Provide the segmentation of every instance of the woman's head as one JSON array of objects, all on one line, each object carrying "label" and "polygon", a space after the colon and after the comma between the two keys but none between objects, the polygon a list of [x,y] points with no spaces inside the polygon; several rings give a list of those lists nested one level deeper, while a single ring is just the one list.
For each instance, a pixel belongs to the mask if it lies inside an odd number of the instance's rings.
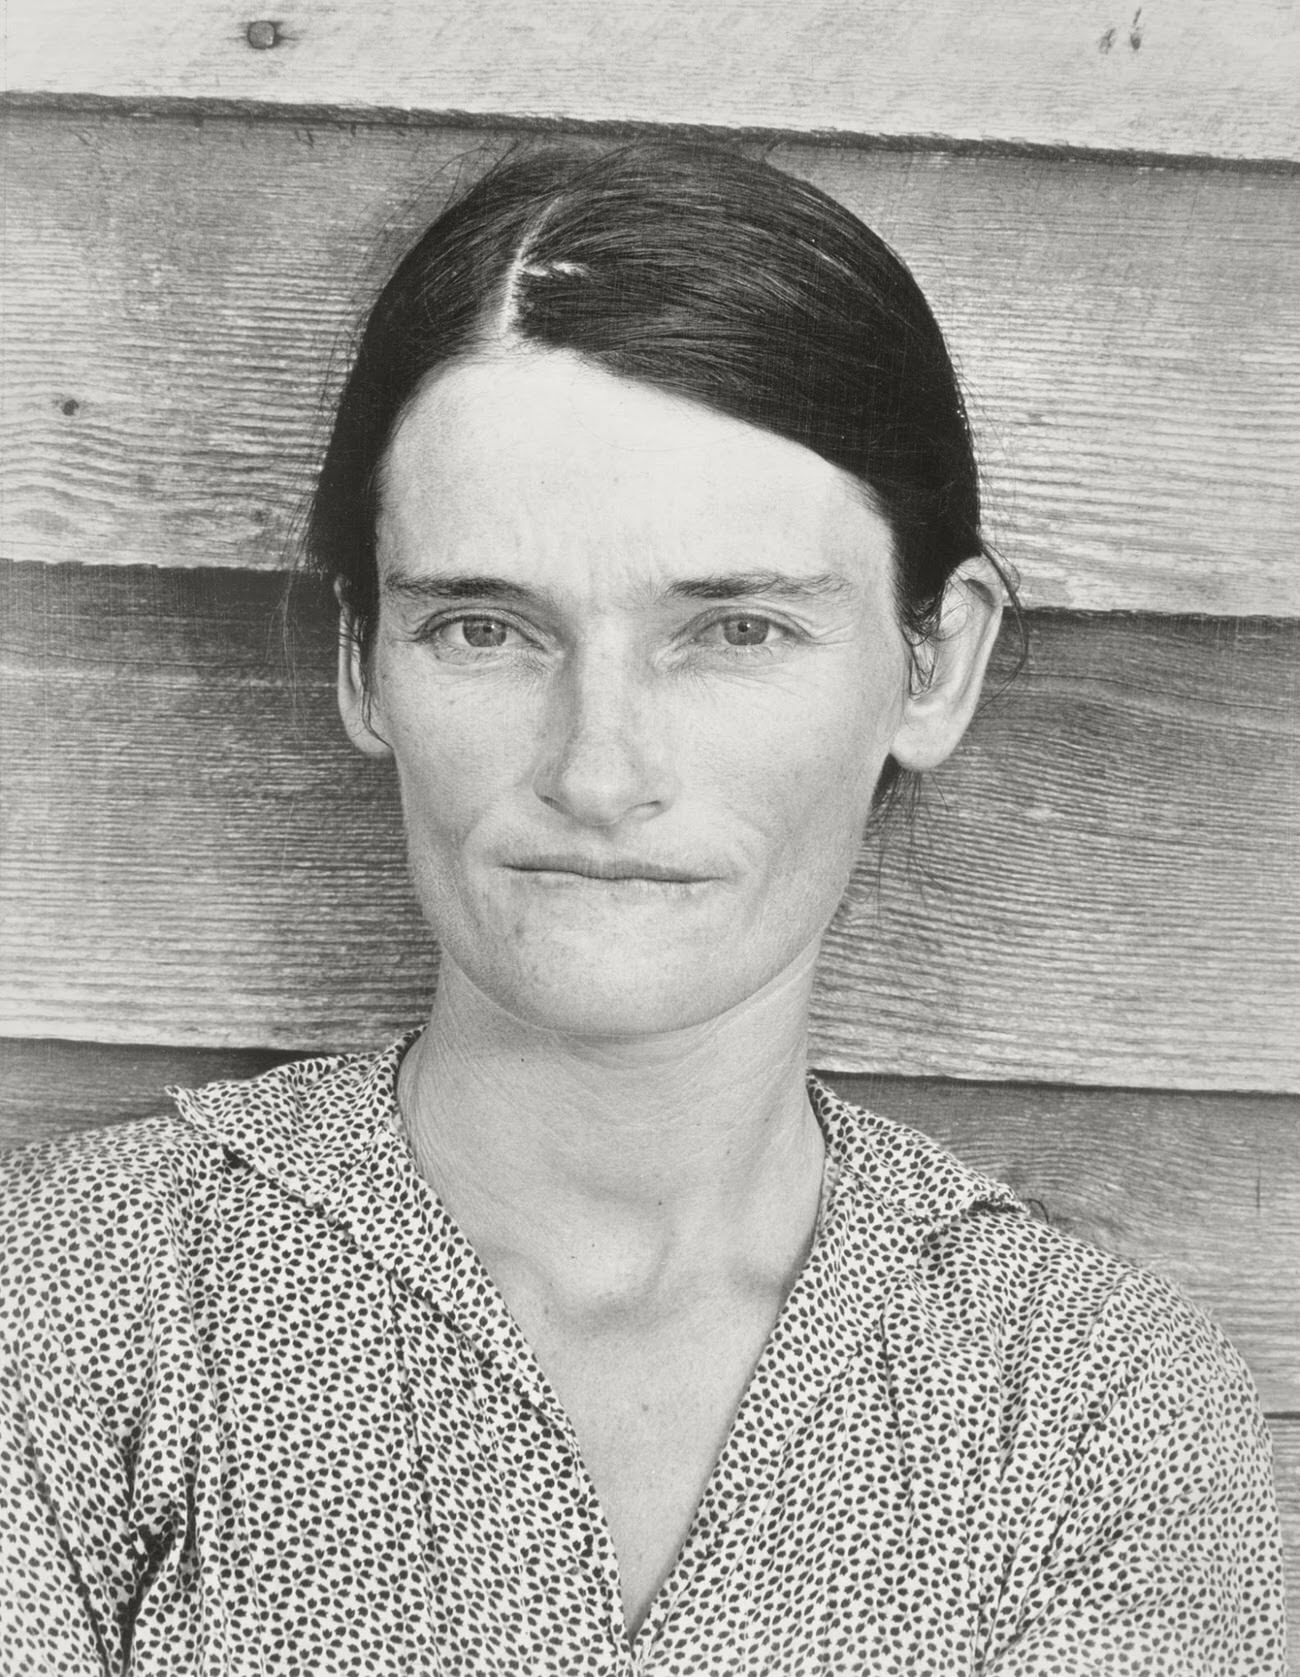
[{"label": "woman's head", "polygon": [[948,578],[962,561],[982,552],[978,479],[962,397],[941,333],[917,284],[888,246],[847,210],[812,186],[728,150],[652,142],[605,152],[565,149],[515,157],[489,172],[435,221],[398,267],[371,313],[339,410],[312,511],[308,545],[315,566],[333,583],[365,649],[377,606],[375,544],[383,461],[397,423],[417,392],[443,367],[509,341],[571,352],[598,368],[692,400],[807,447],[863,484],[893,532],[896,594],[901,620],[915,636],[931,627]]},{"label": "woman's head", "polygon": [[404,263],[376,306],[343,400],[313,517],[314,548],[344,607],[339,698],[355,743],[397,762],[415,886],[448,965],[517,1018],[579,1035],[657,1032],[703,1021],[774,985],[807,983],[816,947],[842,893],[884,772],[939,762],[971,716],[999,611],[979,550],[974,477],[959,399],[939,336],[913,283],[873,236],[810,190],[737,159],[658,148],[506,166],[446,214]]}]

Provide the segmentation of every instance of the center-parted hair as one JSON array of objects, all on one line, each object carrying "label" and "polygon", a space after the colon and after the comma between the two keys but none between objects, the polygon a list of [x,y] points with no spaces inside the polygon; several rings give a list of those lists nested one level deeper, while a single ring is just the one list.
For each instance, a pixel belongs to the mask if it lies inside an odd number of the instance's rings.
[{"label": "center-parted hair", "polygon": [[914,637],[926,633],[955,566],[982,551],[978,476],[962,397],[945,343],[924,296],[901,259],[857,217],[817,188],[726,148],[682,142],[648,142],[601,151],[568,147],[512,156],[493,168],[441,213],[397,267],[370,314],[343,394],[309,518],[307,545],[311,567],[335,588],[366,650],[377,613],[376,530],[386,451],[402,414],[427,381],[448,364],[510,342],[567,351],[604,370],[676,394],[805,446],[861,481],[894,534],[895,594],[903,624]]}]

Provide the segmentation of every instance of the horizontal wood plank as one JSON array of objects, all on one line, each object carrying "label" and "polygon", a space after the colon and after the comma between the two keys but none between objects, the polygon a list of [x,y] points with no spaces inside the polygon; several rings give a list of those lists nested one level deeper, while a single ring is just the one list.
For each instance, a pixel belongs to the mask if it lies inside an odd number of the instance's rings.
[{"label": "horizontal wood plank", "polygon": [[[512,135],[392,126],[347,127],[230,120],[135,119],[84,112],[15,110],[6,115],[5,295],[0,320],[0,554],[18,559],[276,568],[289,562],[352,322],[398,250],[462,176],[501,151]],[[1290,560],[1300,468],[1300,177],[1075,162],[857,151],[791,143],[775,159],[838,194],[899,246],[933,300],[963,370],[987,476],[990,532],[1022,576],[1031,607],[1300,616],[1300,570]]]},{"label": "horizontal wood plank", "polygon": [[606,0],[501,0],[292,0],[250,37],[255,11],[234,11],[222,0],[97,0],[8,0],[8,85],[17,89],[137,97],[201,97],[328,105],[821,130],[877,135],[924,135],[1250,157],[1300,158],[1300,124],[1293,92],[1300,24],[1288,0],[1148,0],[1141,7],[1104,0],[1008,0],[983,8],[952,0],[905,8],[878,0],[749,0],[724,6],[662,0],[610,6]]},{"label": "horizontal wood plank", "polygon": [[[1298,625],[1046,616],[1032,620],[1030,664],[1009,690],[995,693],[956,760],[933,778],[912,829],[897,823],[865,855],[826,945],[814,1016],[816,1062],[843,1071],[1272,1091],[1300,1088],[1300,1046],[1293,1028],[1300,936],[1296,891]],[[301,644],[296,686],[287,682],[274,620],[280,579],[252,574],[13,565],[6,572],[3,716],[5,821],[0,890],[3,1030],[16,1036],[305,1049],[369,1042],[423,1015],[435,962],[406,884],[399,816],[387,769],[347,748],[334,713],[329,623],[317,623]]]},{"label": "horizontal wood plank", "polygon": [[[849,1099],[929,1133],[974,1167],[1010,1184],[1035,1212],[1070,1234],[1166,1275],[1219,1320],[1248,1360],[1267,1409],[1300,1414],[1300,1101],[1295,1097],[1236,1096],[849,1077],[830,1073],[827,1080]],[[255,1075],[284,1056],[263,1050],[205,1050],[0,1039],[0,1146],[160,1112],[164,1086]]]},{"label": "horizontal wood plank", "polygon": [[0,1147],[19,1145],[156,1115],[169,1106],[163,1090],[172,1085],[195,1087],[217,1080],[252,1077],[297,1056],[285,1050],[186,1047],[0,1038]]}]

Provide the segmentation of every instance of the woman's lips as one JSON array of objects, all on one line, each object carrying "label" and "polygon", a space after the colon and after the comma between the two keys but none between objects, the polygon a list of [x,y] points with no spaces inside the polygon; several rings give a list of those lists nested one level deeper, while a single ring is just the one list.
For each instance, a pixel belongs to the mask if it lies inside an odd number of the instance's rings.
[{"label": "woman's lips", "polygon": [[555,877],[577,878],[588,881],[612,883],[630,882],[693,885],[707,883],[710,876],[664,864],[634,859],[593,858],[573,855],[549,855],[506,864],[511,871]]}]

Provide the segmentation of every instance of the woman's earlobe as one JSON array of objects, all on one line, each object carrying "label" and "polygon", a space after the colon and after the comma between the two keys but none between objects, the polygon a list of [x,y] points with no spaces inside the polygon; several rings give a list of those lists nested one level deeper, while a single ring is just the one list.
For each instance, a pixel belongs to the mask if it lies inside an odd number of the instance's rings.
[{"label": "woman's earlobe", "polygon": [[338,643],[337,692],[339,710],[346,731],[353,744],[365,754],[377,758],[392,758],[392,748],[375,726],[372,679],[367,669],[356,622],[345,608],[340,611]]},{"label": "woman's earlobe", "polygon": [[950,755],[965,733],[978,704],[987,666],[999,631],[1005,592],[994,566],[982,558],[972,558],[957,568],[947,583],[936,629],[919,650],[922,677],[909,694],[889,752],[904,770],[921,771],[936,767]]}]

